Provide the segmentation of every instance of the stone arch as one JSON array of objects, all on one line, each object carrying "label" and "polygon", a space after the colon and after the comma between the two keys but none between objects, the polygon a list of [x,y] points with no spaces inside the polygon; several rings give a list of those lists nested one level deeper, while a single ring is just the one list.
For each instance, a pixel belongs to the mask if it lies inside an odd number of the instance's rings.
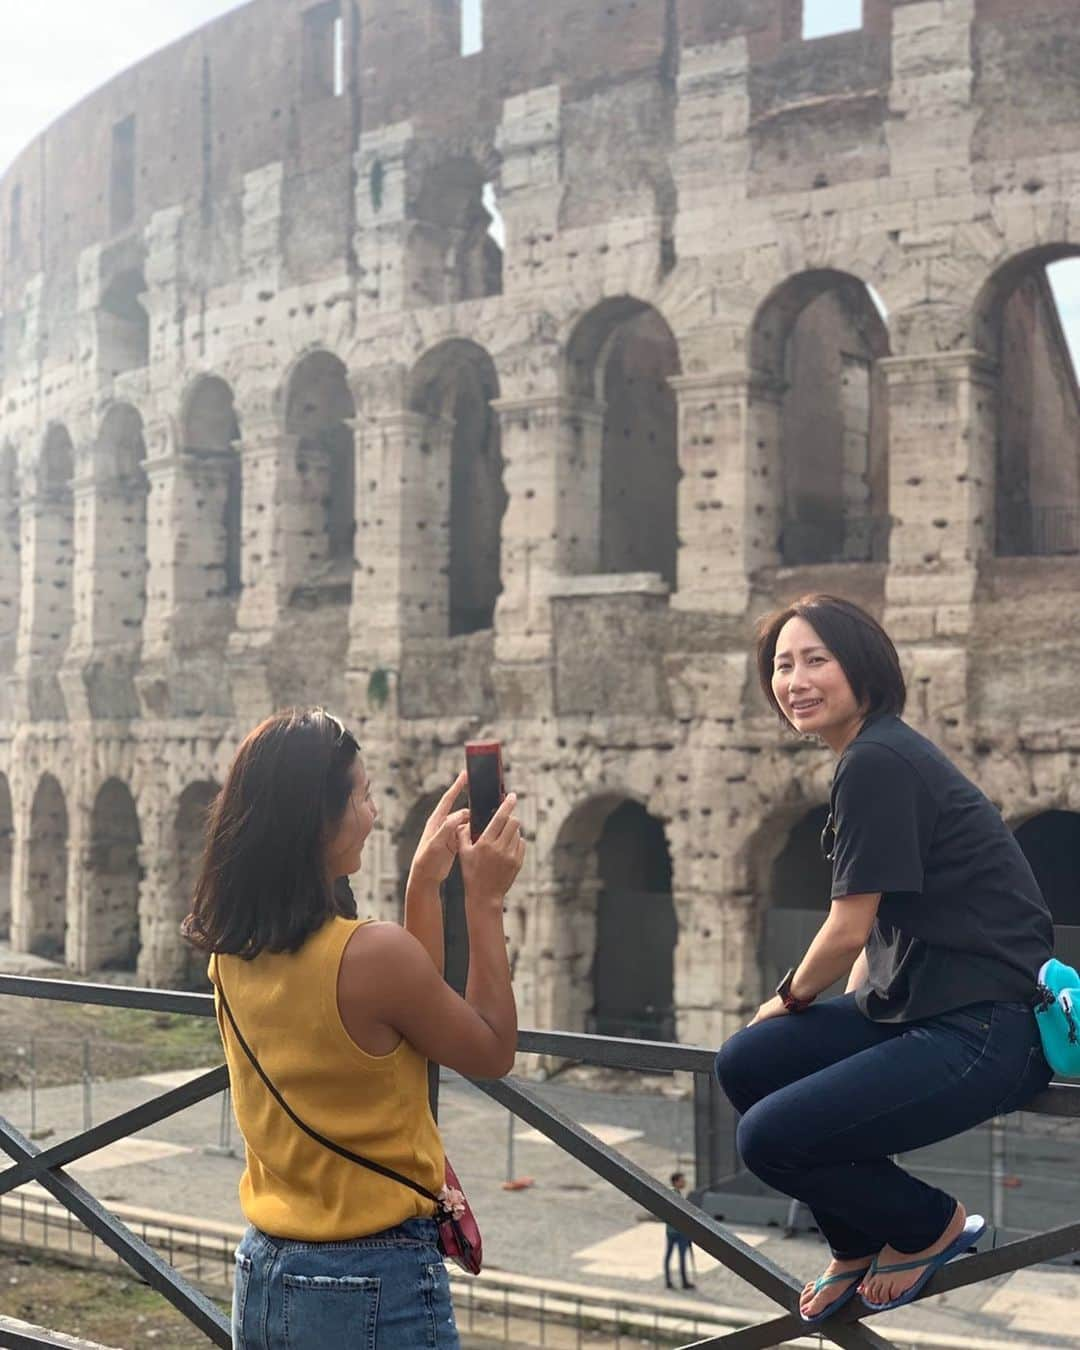
[{"label": "stone arch", "polygon": [[623,296],[604,301],[578,321],[567,346],[567,382],[570,394],[598,411],[599,443],[585,448],[594,468],[591,478],[597,501],[595,546],[584,555],[594,559],[593,570],[602,573],[655,573],[675,590],[677,565],[678,425],[676,398],[669,382],[681,370],[678,343],[659,310],[633,297]]},{"label": "stone arch", "polygon": [[429,445],[449,443],[448,598],[450,636],[492,629],[495,605],[501,590],[501,527],[507,504],[503,478],[499,418],[492,404],[499,396],[498,376],[491,356],[476,343],[462,339],[448,339],[427,352],[416,364],[409,381],[409,409],[429,419]]},{"label": "stone arch", "polygon": [[235,444],[241,439],[233,392],[228,382],[216,375],[202,374],[189,385],[181,404],[180,448],[192,467],[205,469],[205,480],[199,483],[200,522],[192,537],[191,564],[204,573],[207,583],[191,600],[215,595],[236,596],[242,587],[242,477],[240,457]]},{"label": "stone arch", "polygon": [[174,888],[170,904],[171,912],[168,928],[173,944],[174,960],[169,960],[167,947],[161,958],[168,972],[167,977],[169,984],[190,989],[204,989],[209,986],[205,972],[206,957],[189,946],[180,935],[180,924],[190,911],[203,854],[209,812],[220,790],[219,784],[209,780],[200,780],[187,785],[178,799],[173,826]]},{"label": "stone arch", "polygon": [[7,774],[0,773],[0,940],[9,940],[11,928],[13,852],[14,848],[14,820],[12,800]]},{"label": "stone arch", "polygon": [[29,715],[32,721],[62,719],[67,713],[56,674],[70,642],[74,611],[74,530],[73,481],[75,454],[71,436],[63,423],[52,423],[47,430],[37,467],[34,498],[22,516],[22,597],[28,603],[20,624],[30,627],[25,646],[31,660],[28,694]]},{"label": "stone arch", "polygon": [[352,585],[355,526],[355,449],[352,422],[357,413],[344,364],[335,354],[321,349],[306,354],[292,367],[284,391],[285,431],[295,439],[300,500],[288,505],[296,520],[296,537],[303,539],[305,552],[301,573],[309,582],[327,581],[328,575]]},{"label": "stone arch", "polygon": [[57,779],[51,773],[44,773],[38,783],[31,810],[26,906],[26,948],[32,953],[56,960],[64,960],[68,925],[67,910],[68,858],[68,817],[64,793]]},{"label": "stone arch", "polygon": [[1056,932],[1056,956],[1074,965],[1080,964],[1080,811],[1053,809],[1031,816],[1015,828],[1015,835],[1030,864],[1050,909]]},{"label": "stone arch", "polygon": [[146,450],[141,415],[128,403],[114,403],[106,412],[99,431],[94,452],[95,509],[99,516],[95,533],[94,582],[100,594],[94,596],[95,608],[99,610],[95,624],[97,639],[115,642],[138,642],[146,604],[146,572],[148,483],[145,471]]},{"label": "stone arch", "polygon": [[445,305],[502,294],[503,251],[493,232],[497,217],[489,207],[492,200],[491,177],[472,156],[458,154],[430,166],[424,172],[411,207],[411,224],[407,238],[405,264],[406,304],[413,307]]},{"label": "stone arch", "polygon": [[[444,978],[457,991],[464,991],[468,972],[469,946],[464,901],[464,885],[460,867],[456,861],[441,889],[446,941]],[[406,885],[412,860],[427,820],[442,796],[442,789],[426,794],[415,802],[394,837],[395,855],[398,880],[398,922],[403,920]]]},{"label": "stone arch", "polygon": [[95,798],[91,819],[91,838],[85,886],[86,922],[86,964],[88,968],[136,971],[140,948],[139,896],[142,876],[139,860],[141,834],[135,801],[127,785],[114,777],[102,785]]},{"label": "stone arch", "polygon": [[1051,265],[1080,257],[1080,246],[1060,243],[1029,249],[1009,259],[986,281],[973,311],[974,344],[997,365],[997,386],[995,444],[995,553],[1001,556],[1049,556],[1080,553],[1080,405],[1080,387],[1046,269]]},{"label": "stone arch", "polygon": [[854,275],[823,268],[790,277],[774,290],[758,311],[749,337],[753,370],[777,390],[778,402],[773,444],[763,446],[763,462],[777,465],[779,480],[775,486],[781,564],[886,560],[888,532],[887,395],[881,363],[891,349],[886,322],[868,287]]},{"label": "stone arch", "polygon": [[[663,823],[632,797],[606,792],[587,801],[574,810],[560,829],[553,852],[554,896],[546,955],[551,963],[552,1024],[559,1029],[669,1039],[674,1037],[674,954],[679,929],[672,896],[672,861]],[[630,945],[617,939],[630,929],[643,938]]]}]

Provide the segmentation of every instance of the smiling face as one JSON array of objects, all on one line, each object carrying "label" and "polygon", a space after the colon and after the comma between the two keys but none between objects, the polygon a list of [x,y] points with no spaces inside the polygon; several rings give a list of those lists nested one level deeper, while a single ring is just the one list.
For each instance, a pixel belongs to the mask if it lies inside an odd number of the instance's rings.
[{"label": "smiling face", "polygon": [[866,714],[866,709],[859,706],[840,663],[807,620],[796,615],[785,624],[778,635],[773,663],[772,690],[782,712],[794,728],[802,734],[817,735],[838,754],[854,739]]},{"label": "smiling face", "polygon": [[329,873],[332,879],[353,874],[360,869],[363,847],[378,817],[378,811],[372,796],[371,786],[361,758],[357,754],[351,767],[352,792],[327,848],[326,854]]}]

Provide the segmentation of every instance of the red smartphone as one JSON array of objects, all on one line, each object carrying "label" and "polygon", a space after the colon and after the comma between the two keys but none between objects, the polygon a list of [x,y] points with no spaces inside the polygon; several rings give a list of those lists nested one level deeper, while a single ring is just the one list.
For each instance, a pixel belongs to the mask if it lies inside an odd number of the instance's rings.
[{"label": "red smartphone", "polygon": [[474,843],[487,827],[504,798],[505,794],[500,742],[495,741],[481,742],[467,742],[465,747],[470,815],[470,828],[471,838]]}]

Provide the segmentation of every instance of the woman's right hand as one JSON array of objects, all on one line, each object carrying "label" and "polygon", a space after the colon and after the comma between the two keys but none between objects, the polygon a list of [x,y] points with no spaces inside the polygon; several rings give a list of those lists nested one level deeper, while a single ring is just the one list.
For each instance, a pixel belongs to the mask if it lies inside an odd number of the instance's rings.
[{"label": "woman's right hand", "polygon": [[501,804],[481,836],[472,843],[468,822],[459,825],[458,852],[465,888],[466,902],[471,905],[502,907],[503,900],[520,871],[526,850],[520,822],[514,813],[517,802],[516,794],[510,793]]}]

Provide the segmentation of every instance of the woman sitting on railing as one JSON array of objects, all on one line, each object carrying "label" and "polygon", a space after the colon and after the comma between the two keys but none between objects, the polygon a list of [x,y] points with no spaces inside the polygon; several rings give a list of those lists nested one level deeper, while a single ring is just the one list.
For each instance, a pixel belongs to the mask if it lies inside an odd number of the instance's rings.
[{"label": "woman sitting on railing", "polygon": [[[985,1225],[953,1197],[903,1171],[890,1157],[949,1138],[1025,1103],[1050,1082],[1031,1006],[1038,969],[1052,952],[1052,922],[1030,867],[996,808],[933,744],[900,720],[907,694],[896,650],[878,622],[851,602],[815,594],[762,621],[756,652],[761,687],[786,726],[821,739],[838,757],[822,848],[832,865],[831,910],[801,963],[716,1057],[719,1081],[739,1113],[738,1146],[748,1168],[772,1187],[809,1205],[834,1257],[824,1274],[804,1289],[799,1308],[804,1321],[818,1323],[858,1292],[874,1311],[910,1302],[941,1264],[973,1246]],[[850,971],[846,995],[816,1003],[815,998]]]},{"label": "woman sitting on railing", "polygon": [[[465,782],[464,774],[448,789],[428,821],[412,862],[406,890],[404,924],[357,921],[354,905],[336,898],[335,880],[356,872],[378,813],[357,742],[338,720],[319,710],[280,713],[264,722],[243,741],[210,815],[203,865],[184,935],[207,953],[237,1118],[247,1149],[239,1200],[250,1225],[238,1248],[233,1313],[234,1346],[248,1350],[321,1350],[353,1344],[383,1350],[458,1346],[446,1271],[436,1244],[435,1205],[403,1184],[347,1160],[304,1133],[271,1092],[244,1050],[240,1037],[295,1116],[332,1142],[437,1194],[444,1185],[444,1153],[428,1100],[428,1059],[475,1077],[498,1077],[509,1071],[515,1053],[516,1019],[503,926],[503,900],[519,871],[526,850],[510,794],[476,844],[470,842],[467,811],[451,809]],[[443,929],[439,888],[457,857],[463,873],[470,945],[467,995],[459,997],[442,979]]]}]

